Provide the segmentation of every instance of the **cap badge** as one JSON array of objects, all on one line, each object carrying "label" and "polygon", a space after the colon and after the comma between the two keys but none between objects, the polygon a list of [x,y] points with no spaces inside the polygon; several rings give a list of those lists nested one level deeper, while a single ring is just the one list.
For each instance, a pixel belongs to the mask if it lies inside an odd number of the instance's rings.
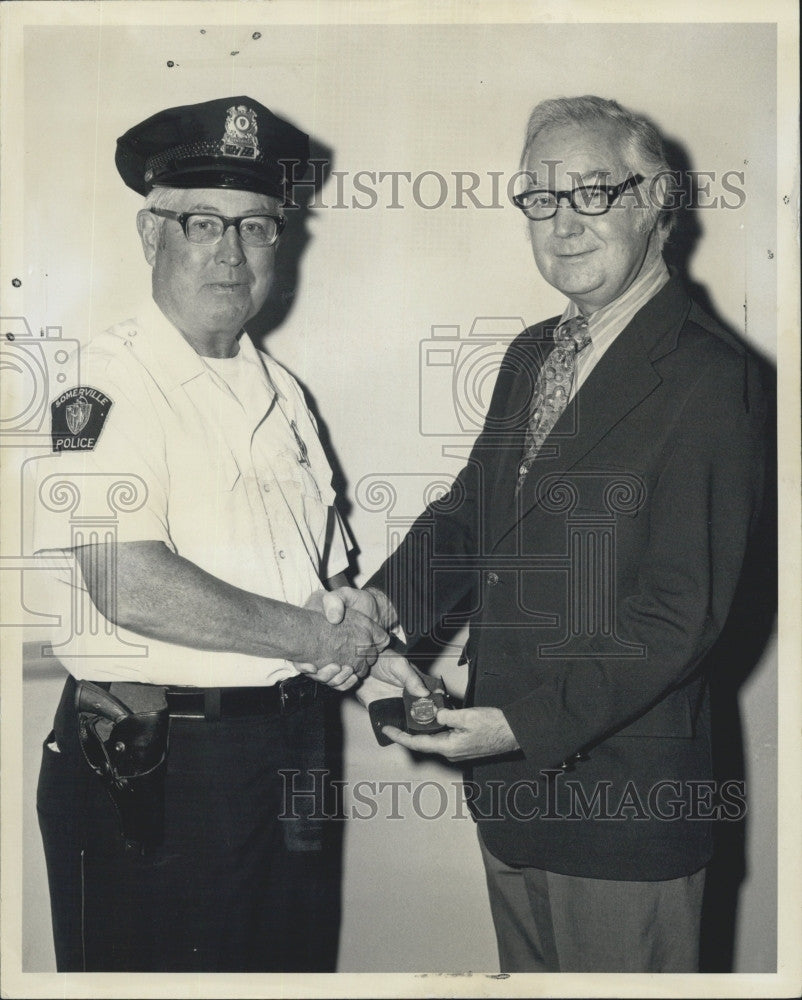
[{"label": "cap badge", "polygon": [[257,123],[255,111],[243,105],[228,108],[224,134],[221,144],[221,153],[226,156],[249,159],[256,159],[260,152],[257,137]]}]

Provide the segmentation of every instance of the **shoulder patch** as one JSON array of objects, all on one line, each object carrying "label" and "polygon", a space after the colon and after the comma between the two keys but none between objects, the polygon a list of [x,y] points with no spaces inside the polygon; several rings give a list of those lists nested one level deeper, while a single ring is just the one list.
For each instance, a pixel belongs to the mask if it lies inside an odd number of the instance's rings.
[{"label": "shoulder patch", "polygon": [[113,403],[105,394],[90,386],[77,386],[66,391],[51,404],[52,452],[69,451],[88,451],[94,448]]}]

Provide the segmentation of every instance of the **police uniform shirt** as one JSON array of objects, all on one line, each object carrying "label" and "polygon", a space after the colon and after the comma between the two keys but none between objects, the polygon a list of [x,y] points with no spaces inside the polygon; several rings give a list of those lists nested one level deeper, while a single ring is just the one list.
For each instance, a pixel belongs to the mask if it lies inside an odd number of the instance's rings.
[{"label": "police uniform shirt", "polygon": [[[330,468],[318,438],[315,422],[293,377],[241,335],[236,359],[202,358],[150,300],[135,319],[114,326],[81,350],[81,391],[67,390],[52,405],[54,454],[38,460],[32,548],[39,553],[99,541],[125,542],[156,540],[221,580],[252,593],[301,606],[323,581],[346,568],[348,561],[344,528],[334,507]],[[297,672],[289,661],[190,648],[145,638],[101,620],[98,628],[81,627],[88,600],[78,567],[60,576],[61,608],[72,626],[70,639],[55,653],[77,678],[204,686],[270,685]],[[154,604],[165,600],[155,580],[151,597]]]}]

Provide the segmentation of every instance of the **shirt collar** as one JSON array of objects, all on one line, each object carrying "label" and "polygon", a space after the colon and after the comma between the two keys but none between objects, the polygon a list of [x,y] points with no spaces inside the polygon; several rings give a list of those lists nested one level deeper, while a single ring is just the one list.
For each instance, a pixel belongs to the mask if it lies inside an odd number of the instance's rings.
[{"label": "shirt collar", "polygon": [[[142,348],[150,357],[149,369],[153,377],[166,389],[170,390],[178,388],[200,376],[214,377],[203,359],[162,311],[153,299],[149,299],[143,302],[136,315],[136,325],[139,336],[137,347]],[[237,340],[244,362],[257,368],[272,396],[283,397],[270,374],[266,357],[256,349],[246,332],[242,332]]]},{"label": "shirt collar", "polygon": [[[669,272],[662,255],[658,255],[653,262],[642,270],[623,294],[588,317],[588,331],[592,342],[598,339],[599,334],[603,332],[606,338],[621,332],[643,305],[652,298],[669,279]],[[574,302],[570,300],[559,322],[565,322],[580,314],[580,310]]]}]

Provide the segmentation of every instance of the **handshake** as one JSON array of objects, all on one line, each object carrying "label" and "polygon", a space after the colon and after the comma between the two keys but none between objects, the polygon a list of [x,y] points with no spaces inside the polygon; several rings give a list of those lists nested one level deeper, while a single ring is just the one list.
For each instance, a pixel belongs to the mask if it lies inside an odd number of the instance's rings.
[{"label": "handshake", "polygon": [[[308,601],[306,607],[317,612],[316,618],[322,619],[324,637],[316,646],[316,653],[308,664],[297,664],[299,670],[311,674],[317,680],[344,692],[363,680],[356,693],[358,698],[366,707],[378,699],[398,697],[404,692],[414,699],[427,697],[432,693],[420,674],[403,656],[387,648],[390,641],[389,633],[398,626],[398,617],[389,599],[381,592],[372,588],[361,590],[348,587],[340,587],[332,591],[317,591]],[[520,751],[518,742],[501,709],[494,707],[476,707],[457,709],[443,707],[437,711],[436,722],[447,731],[431,733],[406,733],[394,725],[379,725],[381,734],[389,740],[418,752],[441,755],[454,762]]]},{"label": "handshake", "polygon": [[310,597],[305,607],[323,615],[328,626],[314,646],[311,662],[296,665],[299,670],[313,676],[315,680],[341,691],[345,691],[364,681],[356,695],[364,705],[377,698],[401,694],[401,688],[416,696],[425,696],[430,692],[416,669],[402,656],[388,648],[391,632],[398,626],[398,617],[389,599],[381,592],[372,588],[361,590],[344,586],[331,591],[319,590]]}]

